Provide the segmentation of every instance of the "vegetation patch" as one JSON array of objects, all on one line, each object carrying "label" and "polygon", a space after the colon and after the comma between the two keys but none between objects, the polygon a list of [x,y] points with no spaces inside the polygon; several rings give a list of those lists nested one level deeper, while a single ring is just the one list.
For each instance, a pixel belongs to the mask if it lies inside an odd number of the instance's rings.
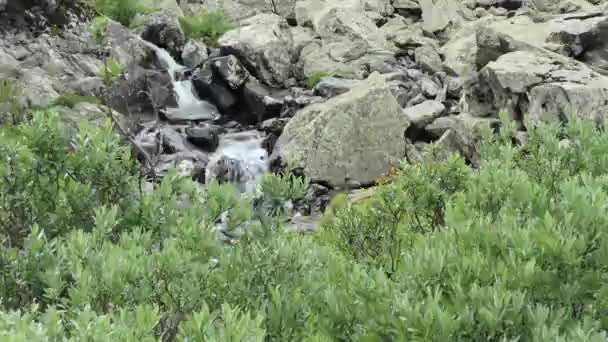
[{"label": "vegetation patch", "polygon": [[91,0],[98,12],[120,23],[126,27],[130,26],[133,19],[139,14],[150,14],[154,9],[146,7],[140,0]]},{"label": "vegetation patch", "polygon": [[225,33],[235,27],[226,16],[223,11],[207,11],[203,10],[197,15],[180,17],[179,20],[182,28],[185,34],[188,39],[202,39],[204,43],[211,47],[216,47],[219,38]]},{"label": "vegetation patch", "polygon": [[[256,213],[253,199],[240,195],[233,185],[213,183],[202,187],[172,170],[151,192],[143,192],[139,167],[108,122],[103,128],[82,124],[75,136],[67,137],[57,114],[42,110],[19,124],[6,123],[0,131],[0,339],[11,340],[20,336],[29,341],[64,340],[117,341],[195,340],[217,341],[605,341],[608,336],[608,156],[608,132],[597,130],[595,123],[571,117],[567,128],[544,124],[530,130],[530,142],[524,147],[512,145],[512,127],[505,117],[499,134],[485,132],[479,147],[482,158],[479,170],[471,171],[460,157],[429,150],[424,163],[402,166],[363,203],[352,205],[342,197],[335,200],[317,236],[289,235],[271,210]],[[261,188],[265,198],[279,201],[301,198],[306,182],[287,174],[268,176]],[[226,221],[230,231],[244,231],[237,244],[226,247],[218,243],[216,224]],[[566,136],[570,144],[558,143]]]},{"label": "vegetation patch", "polygon": [[52,102],[51,106],[61,106],[66,107],[72,109],[79,103],[87,103],[98,104],[101,102],[96,97],[88,96],[84,96],[77,94],[71,93],[69,94],[65,94],[58,97]]}]

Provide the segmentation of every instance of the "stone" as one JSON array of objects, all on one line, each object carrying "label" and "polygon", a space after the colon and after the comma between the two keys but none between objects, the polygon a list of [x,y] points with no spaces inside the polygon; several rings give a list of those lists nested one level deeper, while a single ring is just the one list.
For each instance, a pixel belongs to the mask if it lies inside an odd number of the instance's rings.
[{"label": "stone", "polygon": [[189,40],[185,45],[182,52],[182,58],[183,64],[187,67],[191,68],[195,68],[199,66],[209,58],[208,53],[206,45],[202,41]]},{"label": "stone", "polygon": [[489,63],[480,71],[479,82],[480,96],[493,104],[496,112],[505,110],[515,119],[521,119],[526,114],[531,121],[557,122],[564,121],[567,114],[575,112],[581,117],[594,120],[599,124],[603,124],[608,108],[608,78],[593,71],[582,63],[548,52],[515,51],[501,56],[495,61]]},{"label": "stone", "polygon": [[213,152],[217,149],[219,142],[219,134],[222,128],[218,126],[205,125],[207,126],[201,126],[187,127],[185,131],[187,138],[191,143],[204,150],[208,152]]},{"label": "stone", "polygon": [[442,61],[440,56],[438,52],[433,47],[426,45],[419,47],[415,49],[415,58],[418,65],[422,70],[432,74],[438,72],[442,70]]},{"label": "stone", "polygon": [[215,74],[219,76],[228,86],[231,90],[237,90],[243,87],[250,77],[249,73],[235,56],[229,55],[230,56],[221,57],[213,59],[211,63],[212,68]]},{"label": "stone", "polygon": [[163,153],[168,154],[172,154],[180,152],[184,152],[190,150],[185,143],[185,138],[178,132],[174,128],[170,127],[161,127],[159,132],[160,134],[161,144]]},{"label": "stone", "polygon": [[358,11],[342,8],[332,8],[319,18],[318,22],[314,26],[315,32],[324,40],[334,41],[339,40],[352,43],[355,41],[364,43],[369,50],[383,49],[386,45],[386,40],[384,35],[376,26],[373,21],[366,17],[362,11]]},{"label": "stone", "polygon": [[292,62],[295,58],[294,54],[293,41],[289,27],[284,18],[274,14],[259,14],[245,21],[242,26],[225,33],[218,42],[225,54],[234,54],[257,79],[270,86],[281,87],[292,75]]},{"label": "stone", "polygon": [[435,33],[436,32],[445,30],[451,26],[455,26],[457,27],[463,24],[468,20],[473,18],[472,12],[463,4],[459,1],[453,0],[418,0],[422,13],[422,18],[424,27],[427,31]]},{"label": "stone", "polygon": [[174,57],[180,56],[183,48],[186,42],[186,39],[177,15],[171,11],[166,10],[152,13],[143,17],[141,26],[140,26],[133,31],[141,36],[141,38],[169,51]]},{"label": "stone", "polygon": [[482,129],[488,129],[493,130],[497,129],[500,124],[500,120],[496,118],[479,118],[466,113],[463,114],[438,117],[431,123],[425,126],[424,129],[433,139],[438,139],[450,129],[458,132],[462,135],[468,137],[468,139],[474,141],[480,138],[481,136]]},{"label": "stone", "polygon": [[323,102],[311,105],[299,111],[286,125],[274,148],[271,159],[285,163],[292,162],[303,168],[304,173],[312,179],[327,182],[333,186],[344,187],[351,181],[363,184],[371,184],[385,171],[404,157],[405,144],[403,135],[409,124],[394,96],[390,92],[384,78],[378,73],[373,73],[369,77],[347,92]]},{"label": "stone", "polygon": [[387,23],[379,29],[385,34],[387,40],[393,43],[397,48],[402,49],[414,48],[427,45],[437,49],[439,48],[439,43],[438,41],[427,36],[424,31],[420,23],[410,23],[405,18],[398,16],[388,19]]},{"label": "stone", "polygon": [[201,99],[210,101],[223,113],[228,112],[236,106],[238,102],[237,96],[223,79],[213,71],[212,66],[213,61],[211,59],[200,68],[194,71],[192,78],[192,83],[198,95]]},{"label": "stone", "polygon": [[409,17],[411,16],[416,17],[420,17],[422,13],[421,7],[420,7],[419,3],[413,0],[393,0],[393,6],[397,13],[404,17]]},{"label": "stone", "polygon": [[412,125],[422,128],[444,113],[446,109],[444,105],[440,102],[432,100],[427,100],[417,105],[410,107],[405,108],[403,112],[408,118]]},{"label": "stone", "polygon": [[359,83],[359,81],[345,78],[337,77],[328,77],[321,80],[314,88],[314,95],[330,98],[339,95],[348,91],[352,88]]},{"label": "stone", "polygon": [[109,89],[109,103],[111,107],[120,112],[129,114],[140,113],[155,113],[161,109],[167,107],[177,107],[177,100],[174,92],[172,79],[166,70],[161,70],[145,69],[139,66],[133,64],[127,68],[126,76],[119,82],[115,82]]},{"label": "stone", "polygon": [[280,115],[283,106],[283,102],[273,96],[271,89],[252,78],[247,82],[243,88],[242,96],[242,100],[245,106],[247,118],[244,120],[251,123],[257,123],[269,118],[276,117]]},{"label": "stone", "polygon": [[449,152],[461,155],[464,159],[474,167],[479,168],[480,158],[479,154],[477,151],[473,142],[466,136],[456,130],[448,129],[435,144],[442,147]]}]

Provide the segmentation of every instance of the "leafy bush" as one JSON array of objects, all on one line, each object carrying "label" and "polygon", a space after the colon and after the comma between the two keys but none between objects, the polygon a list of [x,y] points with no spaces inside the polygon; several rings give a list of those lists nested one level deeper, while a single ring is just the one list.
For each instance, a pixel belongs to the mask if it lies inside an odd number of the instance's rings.
[{"label": "leafy bush", "polygon": [[201,39],[209,46],[216,47],[218,39],[226,32],[234,28],[234,26],[228,19],[222,11],[207,11],[203,10],[198,15],[190,16],[184,16],[179,18],[181,26],[187,38],[192,39]]},{"label": "leafy bush", "polygon": [[[485,137],[479,148],[483,157],[479,170],[469,171],[460,158],[429,151],[426,163],[403,166],[366,201],[352,206],[344,196],[335,201],[319,236],[293,236],[253,219],[251,199],[239,196],[233,187],[214,183],[206,189],[172,171],[149,193],[139,192],[138,169],[111,129],[82,126],[73,141],[76,149],[66,150],[69,142],[55,114],[38,112],[31,121],[0,129],[0,228],[3,236],[0,251],[0,337],[7,340],[113,340],[387,341],[606,341],[608,326],[608,174],[608,132],[596,130],[595,123],[571,119],[568,129],[542,125],[530,131],[530,143],[523,147],[513,146],[506,121],[499,135]],[[248,226],[236,246],[219,245],[214,226],[226,211],[234,227]],[[268,198],[302,195],[302,184],[280,175],[267,179]],[[571,142],[558,144],[565,136]]]},{"label": "leafy bush", "polygon": [[13,124],[17,124],[25,120],[27,115],[23,106],[19,103],[18,98],[21,94],[22,89],[15,82],[8,80],[0,80],[0,124],[5,124],[9,123]]},{"label": "leafy bush", "polygon": [[70,108],[74,108],[78,103],[88,102],[87,103],[99,104],[101,102],[97,98],[89,96],[83,96],[78,94],[74,94],[70,93],[71,94],[65,94],[58,97],[52,102],[51,106],[62,106]]},{"label": "leafy bush", "polygon": [[145,7],[141,2],[141,0],[92,0],[98,12],[118,22],[127,27],[129,27],[133,19],[139,14],[151,13],[152,9]]}]

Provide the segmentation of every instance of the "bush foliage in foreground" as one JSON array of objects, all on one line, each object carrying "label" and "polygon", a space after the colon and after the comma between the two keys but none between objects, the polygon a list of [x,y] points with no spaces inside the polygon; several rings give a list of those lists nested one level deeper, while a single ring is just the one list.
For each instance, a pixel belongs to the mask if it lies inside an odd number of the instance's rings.
[{"label": "bush foliage in foreground", "polygon": [[[374,196],[363,204],[336,206],[324,221],[321,233],[313,237],[288,235],[268,225],[251,224],[250,231],[235,247],[221,247],[212,228],[220,212],[231,210],[240,223],[254,211],[249,200],[235,198],[235,192],[214,184],[210,191],[198,190],[191,181],[170,174],[153,193],[138,192],[137,169],[109,127],[98,129],[83,126],[74,140],[76,151],[66,152],[67,141],[55,116],[39,112],[30,123],[0,130],[1,237],[0,262],[0,340],[7,341],[143,341],[166,340],[195,341],[606,341],[608,326],[608,173],[608,133],[596,131],[594,123],[573,120],[566,133],[571,144],[558,146],[564,133],[552,126],[533,130],[526,148],[513,147],[507,129],[480,146],[484,158],[479,171],[470,171],[459,158],[430,154],[428,165],[405,165],[391,183],[380,185]],[[186,209],[180,204],[186,195],[191,205]]]}]

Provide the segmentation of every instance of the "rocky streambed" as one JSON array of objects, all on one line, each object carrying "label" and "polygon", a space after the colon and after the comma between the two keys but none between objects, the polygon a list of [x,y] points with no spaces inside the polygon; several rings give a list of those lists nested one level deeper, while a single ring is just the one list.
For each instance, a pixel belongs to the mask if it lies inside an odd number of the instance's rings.
[{"label": "rocky streambed", "polygon": [[[88,29],[90,17],[77,5],[64,9],[61,30],[52,29],[58,7],[41,0],[20,9],[0,3],[0,78],[15,80],[25,88],[21,100],[28,105],[46,107],[65,93],[97,97],[109,92],[109,105],[129,122],[137,142],[155,159],[155,168],[161,175],[174,166],[203,183],[215,178],[237,183],[243,192],[250,192],[261,175],[291,162],[314,181],[301,214],[308,215],[322,211],[331,190],[343,191],[367,186],[402,159],[417,160],[428,144],[440,145],[463,156],[474,167],[479,159],[475,147],[480,126],[497,127],[499,112],[506,112],[516,123],[524,142],[527,126],[539,121],[560,122],[574,111],[603,125],[608,107],[608,4],[591,0],[500,0],[347,0],[308,0],[286,1],[273,8],[264,1],[225,0],[207,4],[165,1],[161,10],[140,17],[140,25],[131,30],[111,20],[101,44],[93,40]],[[196,39],[188,39],[177,18],[201,8],[215,9],[220,3],[237,26],[221,36],[213,48]],[[84,101],[71,107],[56,106],[68,122],[104,120],[103,107]],[[126,66],[118,82],[106,90],[97,74],[106,57]]]}]

